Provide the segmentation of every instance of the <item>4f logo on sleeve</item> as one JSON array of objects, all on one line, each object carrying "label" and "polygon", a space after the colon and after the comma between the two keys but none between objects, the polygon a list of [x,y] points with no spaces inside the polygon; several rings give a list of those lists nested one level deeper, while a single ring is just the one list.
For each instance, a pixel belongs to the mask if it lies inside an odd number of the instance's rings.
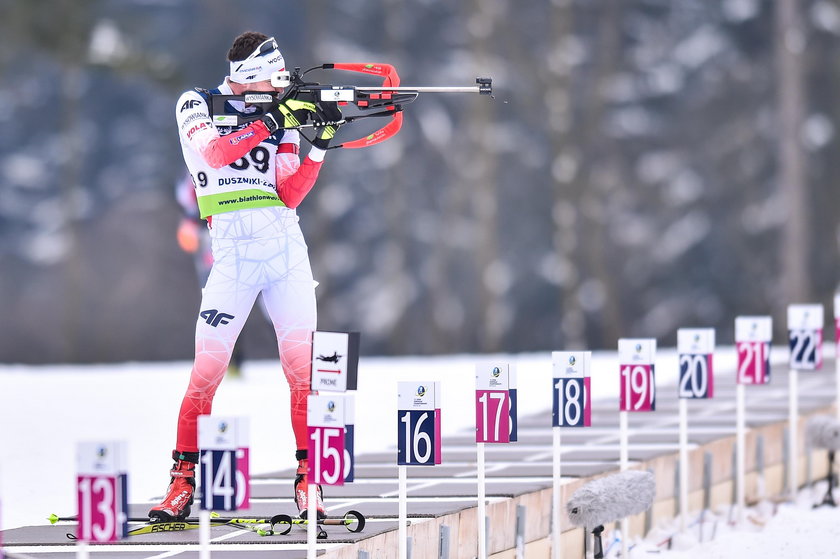
[{"label": "4f logo on sleeve", "polygon": [[229,324],[230,320],[236,318],[232,315],[220,312],[214,308],[209,310],[201,311],[200,317],[204,319],[207,324],[216,327],[220,324]]}]

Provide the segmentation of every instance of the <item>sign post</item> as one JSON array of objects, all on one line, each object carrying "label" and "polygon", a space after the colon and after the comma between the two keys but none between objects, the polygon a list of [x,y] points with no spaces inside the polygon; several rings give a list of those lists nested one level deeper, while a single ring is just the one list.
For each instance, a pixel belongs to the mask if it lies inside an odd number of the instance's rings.
[{"label": "sign post", "polygon": [[798,404],[798,375],[800,370],[816,370],[822,367],[822,331],[824,323],[824,310],[822,304],[795,304],[788,306],[787,315],[790,353],[789,366],[789,446],[790,466],[788,470],[788,483],[791,499],[795,500],[798,488],[798,425],[799,421]]},{"label": "sign post", "polygon": [[475,369],[476,383],[475,403],[476,417],[476,432],[478,475],[478,559],[486,559],[487,553],[486,517],[485,443],[509,443],[512,430],[511,422],[510,379],[510,367],[508,363],[488,362],[477,364]]},{"label": "sign post", "polygon": [[315,331],[312,335],[311,383],[310,388],[312,392],[307,398],[307,426],[308,432],[307,465],[308,501],[307,518],[307,559],[316,559],[316,539],[327,535],[318,524],[317,500],[317,485],[341,485],[354,479],[354,422],[355,406],[352,394],[345,393],[357,388],[360,337],[358,333]]},{"label": "sign post", "polygon": [[552,559],[561,559],[561,535],[560,518],[563,513],[560,500],[561,472],[561,427],[586,427],[591,425],[590,372],[591,352],[552,352],[553,377],[552,382],[553,479],[552,510]]},{"label": "sign post", "polygon": [[769,356],[772,337],[772,319],[768,316],[738,316],[735,321],[735,337],[738,362],[736,381],[736,489],[737,523],[742,523],[745,506],[745,459],[746,419],[745,386],[768,384],[770,380],[770,365]]},{"label": "sign post", "polygon": [[679,398],[680,500],[680,530],[685,533],[687,526],[689,487],[688,433],[688,419],[687,400],[692,399],[708,399],[713,397],[713,356],[715,344],[715,330],[710,328],[696,329],[682,328],[677,331],[677,342],[679,358]]},{"label": "sign post", "polygon": [[[642,412],[655,411],[655,369],[656,339],[635,339],[623,338],[618,340],[618,353],[621,384],[620,391],[620,468],[622,472],[629,468],[628,412]],[[628,550],[629,520],[626,518],[621,521],[622,538],[621,536],[622,557],[627,557]]]},{"label": "sign post", "polygon": [[433,466],[441,463],[441,412],[440,403],[441,395],[440,382],[418,382],[398,382],[397,439],[398,443],[397,458],[399,477],[399,559],[407,559],[407,466]]},{"label": "sign post", "polygon": [[[206,559],[210,557],[210,511],[237,511],[237,503],[245,498],[240,497],[240,493],[244,493],[249,481],[245,476],[245,472],[240,472],[237,467],[238,462],[237,455],[240,449],[239,434],[243,432],[244,427],[239,426],[239,418],[204,415],[198,417],[198,434],[200,453],[199,465],[201,478],[199,525],[199,559]],[[239,481],[244,479],[244,485]]]}]

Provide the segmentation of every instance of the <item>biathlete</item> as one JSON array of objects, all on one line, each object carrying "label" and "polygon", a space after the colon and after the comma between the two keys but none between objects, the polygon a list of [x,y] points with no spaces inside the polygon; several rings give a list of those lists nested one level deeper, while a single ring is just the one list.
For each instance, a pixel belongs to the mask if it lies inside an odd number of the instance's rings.
[{"label": "biathlete", "polygon": [[[211,94],[241,95],[247,92],[282,93],[283,89],[272,86],[271,76],[286,69],[284,59],[274,39],[253,31],[236,37],[227,55],[231,72],[216,89],[209,91],[197,89],[184,92],[176,103],[176,117],[184,160],[194,183],[201,217],[207,220],[212,245],[213,263],[203,294],[196,325],[194,364],[178,416],[177,435],[169,486],[161,503],[151,509],[148,516],[154,521],[170,521],[188,516],[193,499],[199,450],[197,443],[197,416],[211,413],[214,394],[225,374],[236,341],[260,292],[276,333],[280,359],[291,393],[291,424],[295,435],[298,466],[293,497],[302,517],[307,511],[306,409],[310,383],[311,333],[316,329],[315,287],[307,251],[295,209],[315,184],[327,148],[338,126],[316,126],[316,139],[302,163],[299,156],[300,137],[298,131],[284,128],[301,122],[337,122],[342,118],[337,104],[298,99],[283,99],[259,119],[242,126],[216,126],[212,118],[209,99]],[[232,114],[252,112],[253,107],[232,100],[225,109]],[[317,505],[318,517],[326,517],[320,485]]]}]

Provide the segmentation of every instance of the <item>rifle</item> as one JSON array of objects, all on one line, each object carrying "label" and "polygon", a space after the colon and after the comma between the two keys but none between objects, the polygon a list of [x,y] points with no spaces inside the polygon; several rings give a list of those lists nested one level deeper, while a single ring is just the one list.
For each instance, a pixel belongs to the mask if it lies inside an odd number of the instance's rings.
[{"label": "rifle", "polygon": [[[357,110],[357,114],[345,116],[338,122],[315,122],[292,127],[298,130],[333,125],[341,125],[370,117],[391,117],[387,123],[375,131],[363,137],[332,146],[327,149],[368,147],[394,136],[402,127],[404,105],[413,102],[422,93],[475,93],[492,96],[492,78],[476,78],[476,86],[454,87],[409,87],[400,85],[400,79],[393,65],[374,63],[331,63],[313,67],[303,72],[297,66],[293,72],[275,72],[271,79],[273,87],[288,88],[281,99],[278,94],[265,92],[246,92],[241,95],[210,94],[211,119],[216,126],[239,126],[258,120],[268,111],[284,99],[302,96],[315,99],[320,102],[336,102],[340,105],[353,104]],[[383,77],[381,86],[364,86],[323,84],[304,81],[304,75],[316,70],[340,70]],[[230,110],[227,102],[240,101],[256,108],[254,112],[246,114]],[[312,142],[309,138],[301,134],[307,141]]]}]

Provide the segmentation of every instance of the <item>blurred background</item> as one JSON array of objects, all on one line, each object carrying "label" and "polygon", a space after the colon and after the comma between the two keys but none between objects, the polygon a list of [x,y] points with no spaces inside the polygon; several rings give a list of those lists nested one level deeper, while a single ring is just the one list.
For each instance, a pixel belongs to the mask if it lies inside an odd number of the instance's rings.
[{"label": "blurred background", "polygon": [[[191,259],[175,242],[180,213],[173,189],[184,173],[174,116],[175,100],[188,87],[216,87],[227,73],[226,51],[237,34],[253,29],[276,37],[289,67],[309,67],[326,62],[382,62],[395,64],[405,85],[472,85],[476,76],[493,76],[496,96],[425,94],[406,108],[403,131],[374,148],[330,152],[315,189],[298,209],[319,287],[319,329],[362,332],[362,352],[369,355],[540,351],[577,348],[614,349],[618,337],[645,336],[672,346],[679,326],[717,327],[719,343],[731,342],[735,315],[770,314],[783,341],[788,303],[822,302],[830,315],[838,274],[838,206],[840,87],[840,0],[308,0],[301,2],[270,0],[0,0],[0,295],[3,310],[0,362],[32,363],[191,359],[200,291]],[[255,309],[241,339],[249,357],[277,356],[271,328]],[[335,72],[328,79],[352,84],[353,75]]]}]

